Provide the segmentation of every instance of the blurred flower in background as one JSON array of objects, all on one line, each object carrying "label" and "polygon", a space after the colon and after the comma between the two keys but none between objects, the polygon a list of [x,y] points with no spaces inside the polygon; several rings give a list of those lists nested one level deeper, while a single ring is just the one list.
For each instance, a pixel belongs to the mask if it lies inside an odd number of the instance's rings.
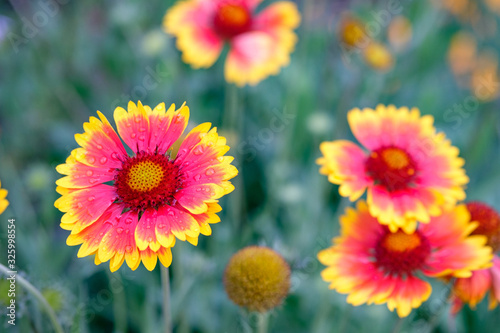
[{"label": "blurred flower in background", "polygon": [[367,108],[362,110],[354,109],[348,113],[348,122],[355,137],[368,150],[368,154],[356,144],[343,140],[322,143],[320,147],[323,156],[316,161],[321,166],[320,173],[328,176],[330,182],[340,185],[339,193],[353,201],[358,200],[368,188],[367,199],[370,213],[394,232],[402,227],[408,234],[416,230],[417,222],[428,223],[431,216],[436,216],[440,214],[444,205],[451,207],[459,200],[465,199],[464,185],[468,183],[468,179],[463,168],[464,160],[458,157],[459,150],[452,146],[443,133],[438,134],[433,126],[433,117],[428,115],[421,117],[418,109],[398,108],[392,105],[386,106],[380,105],[374,110]]},{"label": "blurred flower in background", "polygon": [[[489,297],[489,308],[492,309],[500,302],[500,256],[494,255],[491,268],[474,271],[471,277],[467,278],[459,278],[454,281],[452,299],[452,312],[456,313],[461,310],[464,303],[468,304],[474,310],[477,304],[482,301],[488,291],[490,292]],[[472,234],[475,235],[483,235],[487,237],[487,245],[491,247],[494,254],[500,250],[500,216],[492,207],[480,202],[472,202],[465,204],[471,216],[471,221],[478,224]]]},{"label": "blurred flower in background", "polygon": [[411,41],[413,35],[413,31],[412,26],[410,21],[407,17],[403,16],[398,16],[393,19],[388,27],[387,31],[388,39],[391,45],[396,51],[400,51],[404,50]]},{"label": "blurred flower in background", "polygon": [[[163,265],[169,266],[172,260],[171,251],[176,238],[197,245],[199,234],[210,235],[211,231],[209,224],[221,221],[216,214],[221,209],[216,200],[235,189],[229,181],[239,172],[230,164],[234,158],[223,155],[229,150],[225,138],[218,136],[216,128],[210,129],[211,123],[204,123],[194,128],[183,140],[177,152],[172,152],[172,147],[187,127],[190,109],[184,105],[176,112],[174,104],[167,111],[163,102],[153,110],[147,106],[130,102],[127,111],[119,107],[113,112],[120,138],[103,114],[98,112],[100,119],[93,117],[84,126],[85,133],[74,135],[81,148],[74,149],[64,164],[58,166],[57,171],[66,176],[57,181],[57,190],[62,196],[55,202],[55,206],[65,213],[61,221],[61,228],[72,231],[67,240],[68,245],[82,245],[78,253],[79,257],[95,254],[95,264],[110,260],[110,271],[116,271],[125,260],[130,268],[135,270],[141,261],[149,271],[155,268],[158,257]],[[121,142],[120,137],[135,152],[130,157]]]},{"label": "blurred flower in background", "polygon": [[251,311],[265,312],[281,304],[283,300],[288,294],[290,287],[290,268],[282,256],[270,248],[257,246],[249,246],[239,251],[232,256],[226,267],[224,274],[224,283],[225,289],[229,297],[234,303]]},{"label": "blurred flower in background", "polygon": [[363,49],[364,58],[367,64],[373,68],[377,70],[383,71],[387,71],[392,68],[394,63],[394,59],[391,53],[386,46],[380,43],[376,42],[371,42],[367,47]]},{"label": "blurred flower in background", "polygon": [[225,43],[229,43],[229,50],[225,64],[225,76],[226,80],[239,86],[243,86],[247,84],[255,85],[269,76],[278,74],[281,68],[289,64],[290,60],[290,53],[293,51],[298,38],[293,31],[300,24],[300,15],[294,3],[287,1],[280,1],[270,5],[258,13],[254,12],[261,0],[190,0],[179,2],[167,11],[164,21],[164,27],[166,32],[177,37],[177,46],[181,50],[183,61],[189,64],[194,68],[206,68],[212,66],[219,57],[223,49]]},{"label": "blurred flower in background", "polygon": [[2,214],[8,206],[9,204],[8,200],[6,199],[8,192],[6,189],[1,188],[1,181],[0,184],[0,214]]},{"label": "blurred flower in background", "polygon": [[400,230],[393,233],[387,227],[380,224],[369,212],[367,204],[363,201],[359,201],[356,209],[347,208],[345,215],[340,218],[341,235],[333,240],[334,245],[318,254],[319,261],[328,267],[322,273],[323,280],[330,283],[330,288],[344,294],[349,294],[346,301],[353,305],[386,303],[391,312],[395,309],[400,317],[407,317],[413,308],[417,308],[431,295],[431,285],[417,276],[418,272],[430,277],[450,275],[458,277],[471,277],[471,271],[489,266],[491,258],[491,248],[485,246],[487,237],[478,235],[469,236],[476,225],[470,222],[470,217],[464,205],[458,206],[433,219],[427,224],[420,224],[418,229],[410,235]]}]

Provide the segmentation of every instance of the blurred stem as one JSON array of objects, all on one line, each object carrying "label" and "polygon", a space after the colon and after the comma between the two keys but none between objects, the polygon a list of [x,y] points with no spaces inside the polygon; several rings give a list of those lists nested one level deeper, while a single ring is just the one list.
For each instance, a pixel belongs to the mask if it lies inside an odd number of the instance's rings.
[{"label": "blurred stem", "polygon": [[165,333],[172,333],[172,322],[170,304],[170,285],[169,272],[169,268],[162,265],[160,265],[161,269],[161,277],[163,293],[163,308],[164,330]]},{"label": "blurred stem", "polygon": [[392,333],[398,333],[400,332],[402,327],[403,327],[404,319],[405,319],[404,317],[400,317],[397,321],[393,328]]},{"label": "blurred stem", "polygon": [[268,327],[269,316],[269,312],[264,312],[266,313],[258,313],[257,332],[258,333],[267,333]]},{"label": "blurred stem", "polygon": [[[235,139],[232,143],[237,144],[242,143],[242,137],[244,133],[244,128],[242,107],[238,107],[241,103],[238,96],[239,88],[233,84],[226,83],[225,98],[224,127]],[[244,157],[238,148],[233,151],[239,171],[239,175],[232,180],[235,190],[229,197],[229,205],[228,209],[235,228],[238,231],[241,220],[240,219],[244,216],[243,211],[244,196],[242,168],[243,161],[241,159]]]},{"label": "blurred stem", "polygon": [[[18,283],[38,300],[40,304],[42,309],[47,313],[51,322],[56,333],[63,333],[63,330],[58,321],[55,312],[38,289],[35,288],[32,284],[22,277],[15,272],[15,279],[16,283]],[[2,264],[0,264],[0,272],[8,276],[14,273],[11,271],[6,267]]]},{"label": "blurred stem", "polygon": [[429,321],[429,327],[427,331],[429,333],[433,332],[435,327],[437,326],[442,315],[445,310],[451,295],[454,283],[455,283],[456,278],[452,278],[446,287],[448,289],[444,298],[443,304]]},{"label": "blurred stem", "polygon": [[113,311],[114,317],[115,333],[127,333],[127,313],[125,293],[122,280],[119,272],[113,273],[107,271],[110,288],[113,295]]}]

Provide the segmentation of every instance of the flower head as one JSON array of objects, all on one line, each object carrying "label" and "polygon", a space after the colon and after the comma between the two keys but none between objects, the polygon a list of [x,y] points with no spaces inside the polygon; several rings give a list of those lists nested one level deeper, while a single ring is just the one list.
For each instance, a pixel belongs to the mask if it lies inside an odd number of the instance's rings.
[{"label": "flower head", "polygon": [[0,184],[0,214],[2,214],[8,206],[9,204],[8,200],[6,199],[8,192],[6,189],[1,188],[1,181]]},{"label": "flower head", "polygon": [[300,15],[294,3],[289,1],[280,1],[272,4],[257,14],[256,8],[262,0],[188,0],[179,2],[167,12],[164,21],[165,31],[177,37],[177,47],[181,50],[183,61],[189,64],[194,68],[206,68],[212,66],[220,55],[226,42],[230,48],[225,64],[225,76],[227,81],[242,86],[248,84],[254,85],[271,75],[277,74],[281,68],[287,65],[290,60],[290,54],[294,49],[297,39],[293,31],[300,24]]},{"label": "flower head", "polygon": [[340,185],[339,193],[355,202],[367,189],[367,200],[370,213],[394,232],[399,228],[403,228],[405,232],[412,233],[416,228],[417,222],[428,223],[431,216],[437,216],[442,212],[443,206],[452,207],[457,201],[465,199],[464,185],[469,181],[463,169],[464,160],[458,157],[458,149],[452,146],[443,133],[436,133],[431,116],[420,116],[418,109],[399,108],[380,105],[375,109],[354,109],[349,112],[348,119],[353,134],[368,151],[349,141],[323,142],[320,147],[323,155],[317,162],[321,165],[320,173],[327,175],[330,182]]},{"label": "flower head", "polygon": [[[104,115],[98,111],[99,119],[91,116],[89,122],[84,124],[84,133],[74,135],[80,147],[72,151],[65,164],[57,166],[57,171],[65,176],[57,181],[57,190],[62,196],[55,202],[55,206],[64,213],[61,222],[61,228],[72,231],[67,240],[68,245],[82,245],[78,253],[79,258],[94,254],[96,264],[110,260],[110,271],[116,271],[125,260],[131,269],[136,269],[141,261],[148,270],[153,270],[159,258],[163,265],[169,266],[171,262],[171,250],[176,238],[196,245],[199,234],[210,235],[211,231],[209,224],[221,221],[216,214],[221,210],[217,200],[234,189],[229,180],[238,174],[237,169],[230,164],[234,158],[223,155],[229,150],[225,138],[218,136],[216,128],[210,129],[211,123],[205,123],[196,127],[184,138],[177,152],[172,149],[174,143],[178,141],[188,124],[189,108],[184,105],[176,112],[174,104],[167,111],[163,102],[153,110],[147,106],[130,102],[127,111],[119,107],[113,112],[118,131],[118,135]],[[120,137],[134,153],[128,155]]]},{"label": "flower head", "polygon": [[386,303],[391,312],[395,309],[400,317],[405,317],[415,308],[419,307],[431,294],[431,287],[429,283],[417,277],[417,273],[432,277],[450,275],[457,277],[470,277],[472,270],[487,267],[492,257],[491,248],[485,246],[486,240],[484,236],[470,234],[477,224],[470,222],[470,215],[462,204],[432,219],[430,224],[420,224],[418,229],[412,234],[408,234],[401,230],[392,233],[387,227],[382,225],[369,213],[367,204],[362,200],[358,202],[357,209],[348,208],[345,215],[340,219],[341,227],[341,236],[333,240],[334,245],[318,254],[319,261],[328,267],[322,273],[323,280],[330,282],[330,288],[344,294],[349,294],[347,302],[354,305]]},{"label": "flower head", "polygon": [[[478,303],[482,301],[488,291],[490,292],[489,297],[489,301],[490,309],[494,308],[500,301],[500,257],[495,254],[491,268],[474,271],[471,277],[456,279],[453,286],[453,293],[452,297],[453,303],[452,312],[457,313],[462,307],[464,303],[468,303],[470,307],[474,309]],[[469,202],[466,206],[471,216],[471,220],[478,224],[477,228],[473,232],[474,235],[483,235],[487,237],[487,244],[496,252],[500,250],[500,215],[492,208],[485,204],[478,202]]]},{"label": "flower head", "polygon": [[284,259],[276,252],[269,248],[254,246],[249,246],[239,251],[232,256],[225,270],[224,277],[224,283],[226,291],[230,299],[235,303],[252,311],[265,312],[279,305],[287,295],[290,287],[290,268]]}]

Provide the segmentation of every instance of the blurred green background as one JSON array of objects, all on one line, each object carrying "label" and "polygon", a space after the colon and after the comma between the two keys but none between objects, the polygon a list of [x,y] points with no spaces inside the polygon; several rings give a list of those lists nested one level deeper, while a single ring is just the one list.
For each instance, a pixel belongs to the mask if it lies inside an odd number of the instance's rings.
[{"label": "blurred green background", "polygon": [[[56,165],[63,163],[76,144],[73,134],[82,132],[82,125],[100,109],[111,121],[114,108],[138,100],[153,107],[160,103],[181,105],[185,100],[191,111],[190,126],[210,120],[228,139],[240,173],[234,180],[237,190],[222,199],[221,223],[213,226],[212,237],[201,236],[197,247],[181,241],[173,248],[172,281],[172,304],[175,332],[251,332],[257,317],[242,311],[227,298],[222,282],[223,270],[231,255],[244,246],[255,244],[270,246],[282,254],[292,267],[292,290],[282,306],[271,312],[269,332],[389,332],[395,327],[404,332],[499,332],[500,308],[489,312],[484,301],[475,312],[466,307],[455,318],[449,315],[445,286],[435,282],[432,298],[402,322],[385,305],[352,307],[345,302],[345,296],[329,290],[321,278],[317,252],[330,245],[331,238],[338,235],[338,217],[350,203],[338,195],[338,188],[318,173],[319,144],[324,140],[353,139],[345,115],[352,107],[374,107],[379,103],[420,108],[422,113],[434,115],[436,126],[460,148],[470,180],[467,199],[482,200],[500,209],[500,124],[496,54],[500,50],[499,17],[493,6],[499,1],[443,1],[444,9],[427,0],[419,1],[333,1],[329,0],[297,1],[303,20],[298,32],[299,40],[289,66],[256,86],[237,89],[225,83],[223,76],[223,57],[210,69],[194,70],[182,62],[174,39],[162,32],[162,17],[174,1],[26,1],[0,1],[0,180],[9,193],[10,206],[0,217],[0,262],[6,263],[7,218],[16,218],[16,263],[20,274],[43,292],[67,332],[160,332],[161,322],[160,268],[149,273],[142,265],[134,272],[124,265],[117,273],[109,273],[108,263],[95,267],[92,257],[77,259],[78,248],[65,245],[68,232],[58,227],[62,214],[52,205],[58,196],[55,191]],[[371,37],[386,46],[394,58],[394,66],[385,73],[372,68],[363,59],[361,52],[346,52],[339,37],[339,22],[347,11],[375,29]],[[51,324],[34,299],[17,285],[17,326],[6,325],[6,284],[0,280],[0,332],[52,332]],[[391,20],[401,15],[408,19],[413,29],[411,40],[402,47],[394,47],[388,35]],[[476,52],[459,45],[457,57],[450,55],[450,46],[458,32],[471,36]],[[455,70],[450,58],[470,64],[466,55],[472,52],[479,59],[469,71]],[[398,5],[398,11],[389,12],[390,3]],[[485,52],[490,55],[488,64],[480,55]],[[238,131],[227,122],[238,122]],[[280,119],[279,129],[270,125]],[[236,114],[227,111],[236,104]]]}]

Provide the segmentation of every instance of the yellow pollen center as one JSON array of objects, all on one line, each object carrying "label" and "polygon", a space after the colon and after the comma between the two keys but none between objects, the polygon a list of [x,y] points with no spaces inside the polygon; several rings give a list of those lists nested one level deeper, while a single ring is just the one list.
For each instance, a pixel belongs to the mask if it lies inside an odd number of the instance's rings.
[{"label": "yellow pollen center", "polygon": [[247,10],[241,6],[228,4],[223,6],[219,9],[219,13],[220,17],[226,24],[234,26],[238,26],[246,24],[249,20],[249,16]]},{"label": "yellow pollen center", "polygon": [[161,166],[150,161],[144,161],[132,166],[129,171],[127,183],[131,189],[136,191],[145,192],[151,190],[155,188],[160,184],[163,179],[164,174],[163,170]]},{"label": "yellow pollen center", "polygon": [[409,235],[399,230],[395,233],[390,233],[386,235],[382,242],[382,246],[388,250],[395,252],[403,252],[412,250],[420,246],[421,242],[420,236],[416,233]]},{"label": "yellow pollen center", "polygon": [[396,148],[388,148],[384,150],[381,152],[384,162],[392,169],[398,170],[407,167],[410,163],[410,161],[408,156],[405,152],[400,149]]}]

